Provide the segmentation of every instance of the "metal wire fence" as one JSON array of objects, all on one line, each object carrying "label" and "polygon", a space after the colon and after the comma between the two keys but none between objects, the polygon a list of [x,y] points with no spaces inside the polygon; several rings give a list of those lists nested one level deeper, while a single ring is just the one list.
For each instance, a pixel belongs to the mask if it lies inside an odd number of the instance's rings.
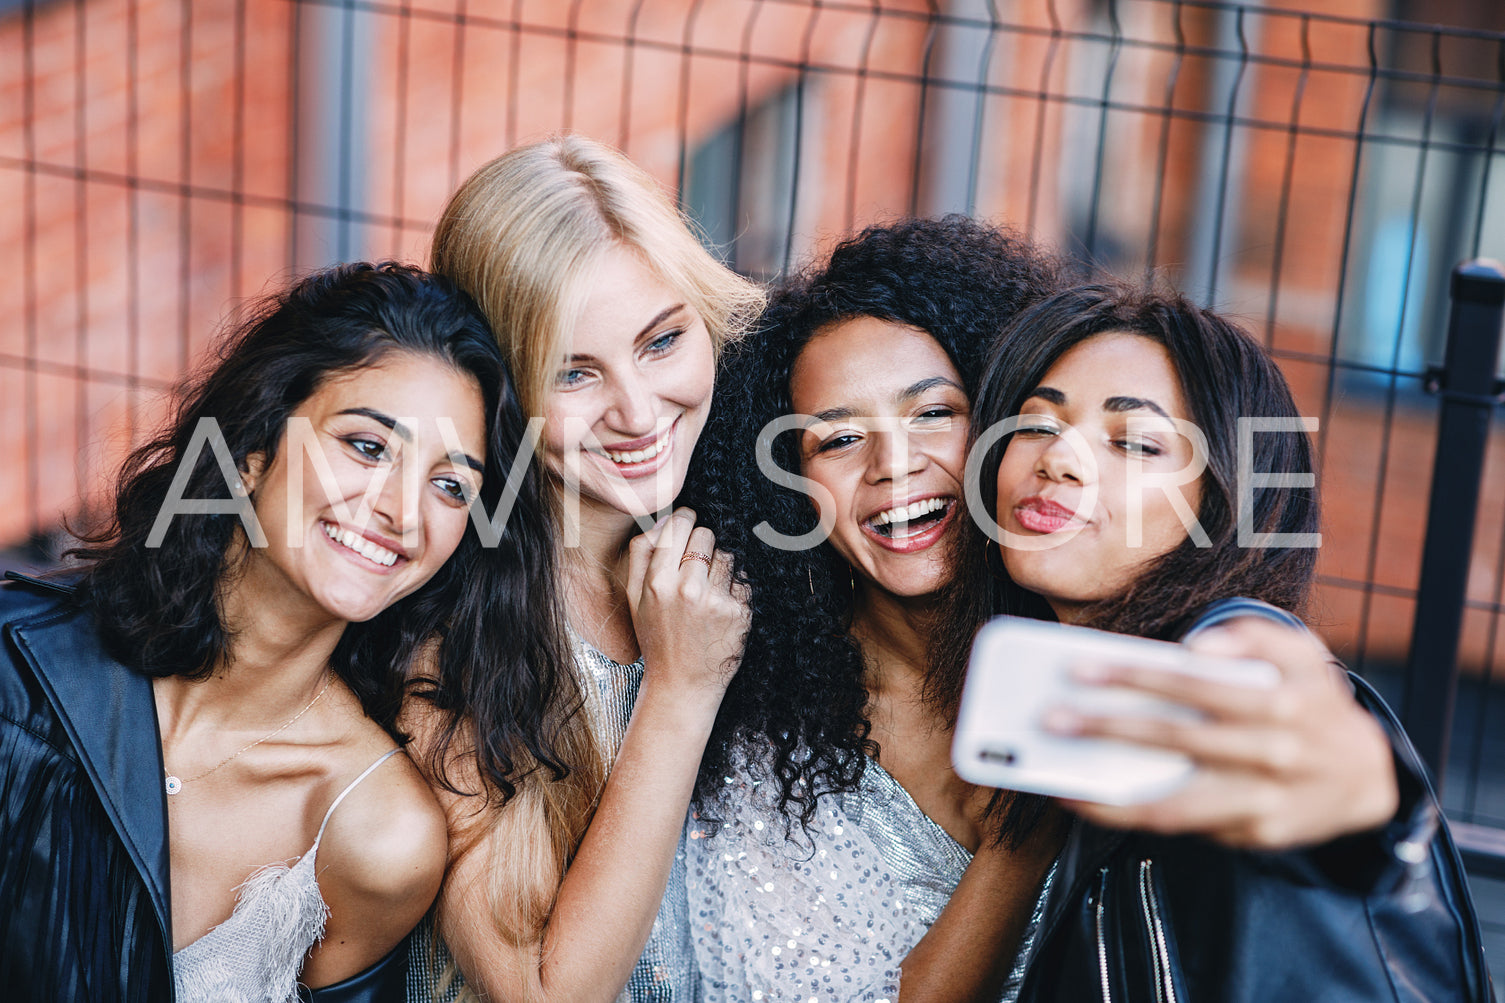
[{"label": "metal wire fence", "polygon": [[[1326,521],[1320,568],[1322,630],[1350,663],[1397,696],[1414,610],[1437,421],[1425,371],[1441,354],[1450,267],[1461,258],[1505,255],[1505,169],[1499,152],[1505,105],[1505,38],[1491,3],[1451,5],[1475,26],[1440,28],[1388,20],[1381,0],[1343,0],[1317,12],[1203,0],[496,0],[218,0],[60,0],[0,5],[0,546],[46,546],[66,517],[86,518],[98,487],[127,447],[160,417],[161,393],[199,358],[227,313],[305,267],[350,258],[424,259],[428,234],[446,196],[471,169],[517,142],[568,129],[618,144],[674,190],[730,264],[754,276],[774,276],[863,224],[904,214],[962,211],[1013,224],[1069,254],[1128,275],[1168,282],[1241,318],[1282,362],[1305,413],[1317,417]],[[1463,677],[1446,798],[1456,818],[1505,826],[1498,672],[1505,664],[1505,433],[1490,440],[1464,616]]]}]

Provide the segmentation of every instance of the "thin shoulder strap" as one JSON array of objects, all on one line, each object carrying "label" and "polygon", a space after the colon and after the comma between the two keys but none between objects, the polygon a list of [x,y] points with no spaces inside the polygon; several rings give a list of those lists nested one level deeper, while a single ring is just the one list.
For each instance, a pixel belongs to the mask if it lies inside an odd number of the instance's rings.
[{"label": "thin shoulder strap", "polygon": [[401,748],[394,748],[383,755],[370,765],[348,785],[344,789],[334,800],[327,811],[317,835],[315,843],[316,847],[322,840],[322,836],[333,813],[346,796],[368,776],[390,758],[400,752]]}]

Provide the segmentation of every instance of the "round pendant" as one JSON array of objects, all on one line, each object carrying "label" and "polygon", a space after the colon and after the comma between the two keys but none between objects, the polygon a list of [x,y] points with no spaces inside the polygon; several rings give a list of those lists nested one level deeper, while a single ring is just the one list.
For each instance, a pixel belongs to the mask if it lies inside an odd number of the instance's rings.
[{"label": "round pendant", "polygon": [[182,782],[177,776],[168,775],[165,780],[165,790],[168,795],[174,795],[180,792],[182,788]]}]

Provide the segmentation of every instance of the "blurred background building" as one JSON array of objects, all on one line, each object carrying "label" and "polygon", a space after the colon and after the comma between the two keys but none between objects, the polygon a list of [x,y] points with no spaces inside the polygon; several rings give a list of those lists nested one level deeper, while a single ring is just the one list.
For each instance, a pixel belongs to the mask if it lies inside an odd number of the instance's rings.
[{"label": "blurred background building", "polygon": [[[517,143],[571,129],[617,144],[673,190],[734,268],[763,278],[804,262],[855,228],[902,214],[962,211],[1014,225],[1080,259],[1172,283],[1242,319],[1281,360],[1305,413],[1317,417],[1326,522],[1321,557],[1320,627],[1339,654],[1397,698],[1411,634],[1437,427],[1437,399],[1424,391],[1426,368],[1441,356],[1451,266],[1474,255],[1505,258],[1505,4],[1482,0],[710,0],[0,0],[0,543],[11,566],[51,561],[65,520],[85,520],[122,453],[161,417],[162,398],[242,302],[312,266],[361,257],[424,261],[433,221],[450,191],[475,167]],[[1505,655],[1505,431],[1491,438],[1464,612],[1463,676],[1444,796],[1455,820],[1505,827],[1505,699],[1494,698]]]}]

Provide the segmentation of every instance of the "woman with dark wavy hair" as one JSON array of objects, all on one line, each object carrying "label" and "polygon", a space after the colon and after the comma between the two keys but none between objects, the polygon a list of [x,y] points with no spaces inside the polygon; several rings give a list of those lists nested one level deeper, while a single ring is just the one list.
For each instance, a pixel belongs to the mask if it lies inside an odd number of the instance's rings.
[{"label": "woman with dark wavy hair", "polygon": [[1066,706],[1047,711],[1044,724],[1055,732],[1124,741],[1182,753],[1196,766],[1187,783],[1157,800],[1123,807],[1067,802],[1080,820],[1065,839],[1019,999],[1047,1003],[1117,999],[1487,1000],[1491,998],[1467,883],[1424,769],[1389,709],[1360,678],[1344,675],[1302,621],[1313,583],[1319,522],[1311,444],[1282,372],[1260,345],[1228,320],[1175,296],[1100,284],[1066,290],[1024,310],[988,362],[972,417],[971,459],[982,512],[957,538],[957,573],[937,632],[936,693],[954,703],[973,630],[991,614],[1011,613],[1161,640],[1179,640],[1206,654],[1260,658],[1280,669],[1279,681],[1267,689],[1110,664],[1077,667],[1082,684],[1136,689],[1195,710],[1190,719],[1094,716]]},{"label": "woman with dark wavy hair", "polygon": [[[0,762],[0,978],[10,999],[168,1000],[367,1000],[400,993],[406,953],[398,946],[434,900],[448,845],[443,815],[423,778],[403,754],[396,722],[408,669],[421,654],[438,667],[426,693],[442,703],[482,677],[510,711],[547,704],[564,658],[552,610],[553,566],[537,473],[503,484],[526,427],[489,328],[473,303],[445,280],[405,266],[360,264],[320,271],[263,304],[186,387],[165,432],[131,454],[115,492],[114,522],[75,551],[84,564],[72,584],[34,580],[0,590]],[[478,760],[506,776],[515,758],[552,762],[551,740],[534,715],[513,714]],[[471,507],[494,512],[506,491],[515,498],[499,540],[483,540]]]}]

